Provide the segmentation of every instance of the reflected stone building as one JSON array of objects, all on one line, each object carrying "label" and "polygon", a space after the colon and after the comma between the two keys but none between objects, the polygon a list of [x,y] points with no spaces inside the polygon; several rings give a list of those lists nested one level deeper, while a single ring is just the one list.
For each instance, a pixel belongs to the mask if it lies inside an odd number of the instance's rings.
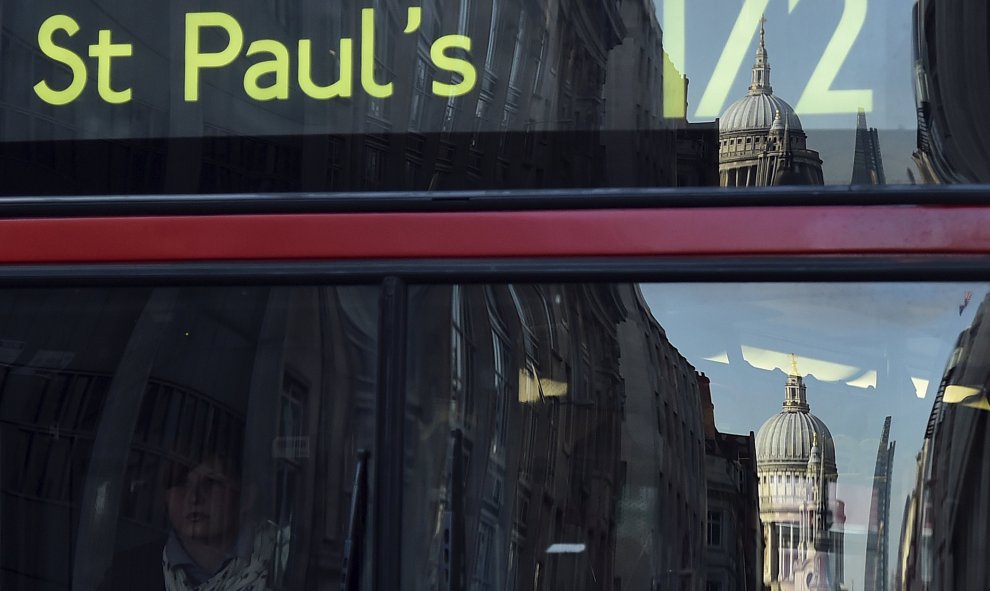
[{"label": "reflected stone building", "polygon": [[639,287],[615,286],[628,315],[619,328],[620,359],[625,389],[623,405],[624,428],[621,443],[624,478],[620,507],[619,540],[616,550],[617,571],[623,575],[611,588],[600,584],[593,588],[701,591],[706,584],[704,527],[706,520],[705,435],[702,401],[708,382],[670,342],[663,328],[653,316]]},{"label": "reflected stone building", "polygon": [[[662,117],[663,60],[662,31],[651,0],[597,0],[576,6],[562,0],[461,0],[423,3],[420,35],[401,34],[407,6],[394,3],[373,2],[377,39],[374,55],[376,76],[394,84],[396,92],[385,100],[361,92],[331,100],[309,100],[299,91],[284,99],[259,102],[242,93],[240,85],[251,60],[238,60],[204,87],[202,101],[175,101],[175,89],[184,87],[183,67],[170,59],[173,47],[183,45],[183,7],[169,4],[151,5],[122,21],[141,50],[142,59],[115,62],[114,76],[141,89],[129,103],[109,106],[91,92],[58,109],[39,102],[27,83],[0,96],[0,119],[5,141],[0,152],[5,194],[212,193],[299,191],[391,191],[674,186],[677,182],[677,131],[685,126],[685,120]],[[245,30],[260,38],[279,40],[313,39],[314,71],[325,77],[341,68],[333,43],[361,32],[364,5],[350,0],[332,3],[249,0],[238,4],[235,15]],[[60,79],[66,75],[29,40],[45,10],[29,3],[7,6],[0,29],[0,67],[6,80]],[[449,83],[451,73],[436,66],[430,57],[431,41],[451,33],[471,38],[478,85],[464,96],[442,97],[431,92],[433,82]],[[103,18],[106,6],[86,1],[75,8],[79,21]],[[86,142],[67,154],[66,141]]]},{"label": "reflected stone building", "polygon": [[906,591],[985,589],[990,578],[990,562],[986,557],[987,524],[990,520],[990,480],[987,476],[986,458],[990,456],[990,439],[986,435],[990,427],[990,375],[987,362],[990,345],[987,317],[990,312],[990,295],[982,301],[971,326],[962,332],[949,359],[931,409],[921,448],[916,460],[915,486],[906,500],[894,588]]},{"label": "reflected stone building", "polygon": [[933,184],[986,182],[990,175],[990,153],[986,139],[990,123],[990,112],[984,108],[987,92],[988,53],[985,49],[987,23],[985,18],[974,18],[974,11],[983,11],[986,5],[978,0],[955,1],[937,0],[919,0],[914,3],[913,26],[914,85],[917,108],[917,150],[912,155],[923,182]]},{"label": "reflected stone building", "polygon": [[709,379],[703,374],[699,377],[701,400],[705,424],[705,461],[707,496],[705,583],[707,591],[761,591],[763,587],[763,549],[759,509],[759,496],[755,438],[751,431],[746,435],[721,433],[716,429]]},{"label": "reflected stone building", "polygon": [[416,591],[514,590],[519,591],[572,591],[608,589],[667,589],[703,591],[704,575],[705,478],[703,429],[698,374],[668,340],[634,284],[580,285],[516,284],[504,285],[431,286],[413,289],[410,296],[410,349],[405,426],[410,443],[404,470],[402,568],[403,584]]},{"label": "reflected stone building", "polygon": [[[674,186],[678,179],[676,139],[680,128],[686,123],[683,119],[665,119],[663,111],[663,82],[665,53],[662,46],[663,33],[656,15],[654,3],[650,0],[623,1],[620,5],[623,29],[622,41],[609,51],[605,79],[603,112],[605,130],[634,130],[634,132],[610,131],[603,132],[601,140],[604,149],[606,173],[611,177],[623,179],[627,184],[638,186]],[[630,84],[638,85],[639,91],[629,92]]]},{"label": "reflected stone building", "polygon": [[721,117],[719,125],[719,168],[720,186],[727,187],[788,185],[824,185],[821,159],[817,151],[807,148],[807,136],[795,111],[788,103],[773,94],[770,78],[771,69],[765,45],[765,29],[761,27],[760,38],[748,93],[729,107]]},{"label": "reflected stone building", "polygon": [[765,544],[763,583],[772,591],[836,591],[840,589],[843,579],[843,527],[845,520],[843,504],[835,499],[837,472],[834,443],[828,428],[820,419],[810,413],[805,385],[795,368],[788,377],[782,411],[763,424],[756,437],[761,519]]}]

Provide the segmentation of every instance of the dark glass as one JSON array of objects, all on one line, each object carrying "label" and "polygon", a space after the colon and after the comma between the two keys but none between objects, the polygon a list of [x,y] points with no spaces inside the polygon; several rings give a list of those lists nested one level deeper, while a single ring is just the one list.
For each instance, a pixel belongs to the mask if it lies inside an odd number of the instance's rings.
[{"label": "dark glass", "polygon": [[[983,588],[987,508],[987,373],[987,283],[692,284],[569,283],[549,284],[411,285],[393,292],[372,287],[286,287],[11,289],[0,291],[0,560],[4,590],[189,589],[202,577],[212,589],[249,579],[252,589],[294,591],[323,588],[370,589],[388,564],[398,588],[424,590],[736,589],[897,590]],[[388,388],[378,386],[379,351],[388,354]],[[379,291],[384,312],[397,324],[379,327]],[[404,339],[379,348],[378,334]]]},{"label": "dark glass", "polygon": [[[368,455],[374,453],[377,316],[376,287],[209,288],[6,290],[0,293],[0,350],[0,504],[3,589],[17,590],[98,589],[184,589],[212,575],[211,581],[258,580],[258,589],[311,589],[328,580],[339,581],[348,559],[370,538],[352,523],[351,505],[366,506],[373,495],[368,483]],[[356,563],[358,579],[371,559]]]},{"label": "dark glass", "polygon": [[457,190],[465,189],[907,184],[917,182],[985,182],[988,176],[980,139],[989,127],[979,107],[986,99],[987,24],[979,0],[792,2],[753,0],[731,7],[720,0],[536,0],[424,0],[420,2],[251,0],[233,5],[212,0],[195,4],[109,1],[3,2],[0,36],[0,193],[8,195]]}]

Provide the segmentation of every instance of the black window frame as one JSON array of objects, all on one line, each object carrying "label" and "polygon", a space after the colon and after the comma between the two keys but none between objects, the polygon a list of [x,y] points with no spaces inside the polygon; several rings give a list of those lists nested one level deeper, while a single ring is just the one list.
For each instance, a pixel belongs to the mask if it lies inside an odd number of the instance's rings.
[{"label": "black window frame", "polygon": [[[899,282],[990,281],[990,252],[966,255],[927,255],[867,254],[836,256],[787,255],[686,257],[680,256],[480,259],[390,259],[359,261],[307,261],[42,264],[0,264],[0,288],[24,287],[171,286],[362,284],[380,284],[380,309],[376,463],[374,471],[378,480],[369,486],[380,491],[371,510],[373,555],[372,590],[401,589],[401,547],[397,542],[402,521],[403,437],[407,287],[419,284],[650,282],[654,283],[817,282]],[[602,203],[599,196],[551,192],[534,199],[532,194],[510,195],[503,203],[492,198],[442,201],[415,195],[370,199],[337,196],[308,202],[301,196],[281,203],[272,195],[209,197],[173,196],[166,198],[140,197],[133,200],[83,198],[0,200],[0,217],[41,217],[57,212],[60,216],[101,215],[173,214],[185,212],[229,214],[334,211],[430,211],[568,209]],[[869,191],[858,193],[835,190],[820,205],[846,204],[858,198],[874,203],[922,204],[924,192]],[[749,192],[749,204],[809,205],[817,194],[790,190]],[[964,187],[944,192],[958,203],[990,205],[990,188]],[[655,194],[623,194],[612,206],[658,207]],[[703,208],[736,205],[714,191],[701,201]],[[691,196],[677,193],[662,201],[664,206],[681,203]]]}]

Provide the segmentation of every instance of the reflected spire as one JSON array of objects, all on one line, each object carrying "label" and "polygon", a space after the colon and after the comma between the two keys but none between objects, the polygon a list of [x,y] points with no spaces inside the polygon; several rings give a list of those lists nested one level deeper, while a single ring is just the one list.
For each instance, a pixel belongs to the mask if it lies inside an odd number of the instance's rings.
[{"label": "reflected spire", "polygon": [[772,88],[770,84],[770,67],[765,42],[765,24],[767,20],[764,15],[761,19],[760,38],[752,75],[752,82],[749,88],[749,95],[768,94],[772,94]]},{"label": "reflected spire", "polygon": [[792,355],[792,369],[785,386],[785,399],[783,403],[783,410],[786,412],[801,412],[806,413],[810,412],[810,407],[807,402],[806,391],[806,387],[801,376],[798,373],[796,356]]}]

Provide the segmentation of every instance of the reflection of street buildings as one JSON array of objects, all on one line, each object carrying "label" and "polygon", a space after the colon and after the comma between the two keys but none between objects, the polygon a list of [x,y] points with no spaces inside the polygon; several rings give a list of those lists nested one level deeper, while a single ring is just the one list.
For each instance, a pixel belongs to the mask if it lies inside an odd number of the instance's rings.
[{"label": "reflection of street buildings", "polygon": [[[27,81],[40,74],[58,81],[67,74],[22,38],[37,27],[37,6],[24,4],[5,11],[0,57],[5,79],[23,83],[24,92],[5,92],[0,98],[0,114],[6,135],[17,140],[0,151],[0,166],[8,193],[220,192],[310,190],[352,191],[630,186],[671,186],[678,183],[676,136],[686,121],[663,118],[663,52],[661,31],[652,0],[598,1],[575,4],[560,0],[424,0],[420,34],[402,34],[407,6],[375,1],[376,45],[374,54],[376,79],[392,81],[396,93],[382,100],[357,91],[352,97],[315,101],[295,91],[288,99],[257,102],[240,92],[241,79],[254,59],[239,59],[223,71],[203,73],[203,99],[195,103],[181,102],[182,67],[169,59],[182,34],[183,7],[162,4],[125,19],[143,68],[123,59],[114,74],[134,83],[136,98],[129,103],[109,106],[87,93],[70,105],[54,108],[34,98]],[[249,35],[282,40],[312,38],[314,79],[333,78],[341,66],[332,40],[360,36],[362,12],[352,0],[325,5],[312,2],[256,2],[239,4],[235,16]],[[449,33],[465,35],[472,39],[471,62],[477,71],[478,85],[465,96],[446,98],[431,93],[432,82],[450,82],[450,73],[437,68],[430,58],[430,42]],[[80,158],[67,158],[53,144],[29,145],[21,140],[48,142],[61,139],[89,140]],[[75,16],[83,22],[117,18],[97,2],[76,6]]]},{"label": "reflection of street buildings", "polygon": [[[3,522],[0,588],[13,590],[95,588],[111,566],[136,547],[157,542],[158,557],[169,527],[162,496],[172,474],[215,456],[245,459],[242,476],[255,492],[250,518],[277,523],[293,551],[280,545],[272,581],[281,588],[315,588],[313,581],[341,578],[350,499],[347,489],[355,469],[354,447],[368,448],[375,412],[374,383],[376,319],[364,288],[215,288],[136,290],[100,289],[6,295],[5,304],[19,308],[24,317],[7,316],[0,325],[5,347],[16,341],[23,350],[5,356],[0,368],[0,516]],[[60,350],[37,348],[55,342]]]},{"label": "reflection of street buildings", "polygon": [[[609,176],[630,180],[634,186],[674,186],[677,181],[676,144],[676,129],[683,127],[683,120],[668,120],[664,119],[663,92],[664,54],[662,43],[663,34],[656,16],[654,2],[637,0],[620,3],[625,37],[609,54],[604,97],[607,105],[603,105],[605,130],[626,130],[626,133],[607,132],[604,141]],[[641,92],[630,92],[630,85],[643,87]]]},{"label": "reflection of street buildings", "polygon": [[409,441],[415,442],[406,471],[403,577],[414,589],[598,590],[608,581],[609,588],[703,590],[705,583],[705,454],[699,375],[669,342],[649,312],[636,286],[507,285],[433,288],[413,297],[412,366],[417,368],[408,387]]},{"label": "reflection of street buildings", "polygon": [[886,183],[877,129],[868,127],[865,112],[861,109],[858,114],[855,149],[851,185],[882,185]]},{"label": "reflection of street buildings", "polygon": [[808,590],[835,591],[843,587],[843,527],[845,520],[843,503],[835,498],[837,474],[834,443],[826,425],[809,411],[804,381],[793,369],[787,380],[782,411],[763,423],[756,437],[761,519],[765,546],[763,583],[772,591],[789,591]]},{"label": "reflection of street buildings", "polygon": [[699,379],[701,386],[701,401],[705,423],[705,460],[707,491],[706,550],[706,591],[759,591],[763,589],[763,537],[759,511],[759,498],[755,438],[752,432],[745,436],[719,433],[716,428],[708,378],[703,375]]},{"label": "reflection of street buildings", "polygon": [[955,350],[948,362],[932,408],[921,449],[917,457],[917,469],[915,485],[905,504],[903,525],[895,577],[897,590],[924,591],[966,589],[985,589],[990,578],[990,563],[987,559],[985,539],[990,516],[990,485],[986,463],[990,453],[990,405],[986,399],[990,387],[990,337],[987,317],[990,312],[990,296],[981,303],[971,327],[960,333]]},{"label": "reflection of street buildings", "polygon": [[706,521],[706,491],[703,411],[700,402],[705,380],[668,340],[664,330],[653,317],[638,288],[622,290],[622,301],[628,311],[628,317],[620,328],[622,366],[626,381],[626,428],[623,439],[623,460],[626,464],[626,485],[622,500],[622,527],[628,528],[623,545],[617,549],[620,563],[627,567],[630,577],[621,584],[623,589],[662,589],[700,591],[705,585],[705,542],[703,534]]},{"label": "reflection of street buildings", "polygon": [[719,159],[718,122],[707,122],[688,123],[685,128],[678,130],[677,139],[678,176],[677,180],[678,186],[719,186]]},{"label": "reflection of street buildings", "polygon": [[[932,544],[933,532],[931,526],[933,511],[928,487],[926,483],[931,466],[931,437],[934,433],[932,421],[930,421],[920,450],[916,458],[916,466],[914,487],[906,499],[902,517],[902,527],[894,576],[894,589],[898,591],[921,591],[929,589],[932,578]],[[934,405],[940,405],[938,396]]]},{"label": "reflection of street buildings", "polygon": [[985,18],[973,17],[985,10],[985,4],[977,0],[916,0],[914,8],[914,50],[915,96],[917,104],[917,143],[913,158],[924,183],[964,183],[987,182],[990,177],[990,153],[986,141],[990,118],[984,106],[990,91],[988,80],[987,24]]},{"label": "reflection of street buildings", "polygon": [[807,147],[807,138],[799,118],[790,105],[773,94],[770,75],[771,70],[765,44],[765,31],[762,26],[748,94],[728,107],[719,121],[719,164],[720,186],[727,187],[789,185],[823,185],[822,162],[818,153]]},{"label": "reflection of street buildings", "polygon": [[869,517],[864,584],[864,591],[888,591],[888,569],[890,490],[895,448],[895,442],[889,442],[891,417],[887,415],[885,419],[878,449],[872,492]]}]

